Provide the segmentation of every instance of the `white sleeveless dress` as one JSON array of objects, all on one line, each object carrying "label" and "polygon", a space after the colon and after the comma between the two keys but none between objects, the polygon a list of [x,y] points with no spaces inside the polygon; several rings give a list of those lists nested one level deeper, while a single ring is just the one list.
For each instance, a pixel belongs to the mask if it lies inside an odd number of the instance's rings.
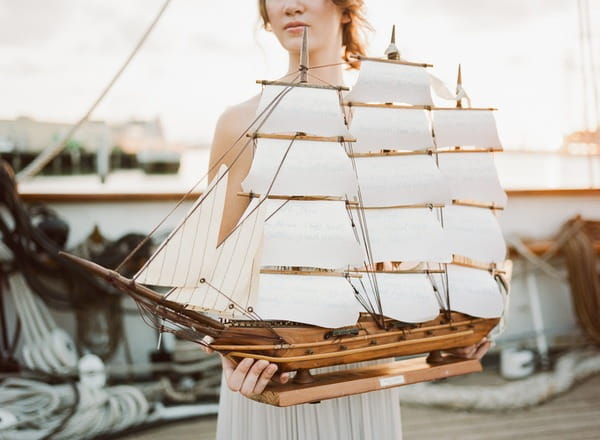
[{"label": "white sleeveless dress", "polygon": [[[401,432],[400,409],[398,389],[394,388],[335,399],[326,400],[316,404],[306,404],[280,408],[255,402],[229,390],[223,377],[221,389],[217,428],[217,440],[400,440],[402,436]],[[373,365],[373,362],[352,365],[357,366]],[[377,362],[389,362],[389,359]],[[336,367],[335,369],[344,369],[344,367]]]}]

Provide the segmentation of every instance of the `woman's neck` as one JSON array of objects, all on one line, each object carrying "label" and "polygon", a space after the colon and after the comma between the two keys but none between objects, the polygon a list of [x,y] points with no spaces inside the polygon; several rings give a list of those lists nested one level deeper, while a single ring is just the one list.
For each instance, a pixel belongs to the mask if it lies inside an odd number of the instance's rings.
[{"label": "woman's neck", "polygon": [[[343,60],[340,54],[340,49],[338,47],[327,50],[309,52],[309,69],[308,82],[319,84],[343,85]],[[298,53],[290,53],[289,58],[288,73],[285,77],[288,81],[298,75],[300,62],[300,57]],[[318,67],[320,66],[328,66],[326,67]]]}]

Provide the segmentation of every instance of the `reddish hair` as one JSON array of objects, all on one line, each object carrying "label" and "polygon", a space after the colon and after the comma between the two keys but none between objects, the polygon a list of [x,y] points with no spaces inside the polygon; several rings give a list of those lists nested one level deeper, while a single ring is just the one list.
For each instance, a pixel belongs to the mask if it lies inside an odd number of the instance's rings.
[{"label": "reddish hair", "polygon": [[[342,29],[342,44],[344,47],[344,52],[343,59],[348,63],[351,68],[356,69],[360,68],[360,62],[350,57],[352,55],[366,55],[366,50],[365,31],[372,29],[365,16],[364,11],[364,0],[331,0],[333,4],[342,9],[343,13],[350,19],[348,23],[344,23]],[[266,0],[258,0],[260,14],[265,30],[269,24],[269,20],[266,7]]]}]

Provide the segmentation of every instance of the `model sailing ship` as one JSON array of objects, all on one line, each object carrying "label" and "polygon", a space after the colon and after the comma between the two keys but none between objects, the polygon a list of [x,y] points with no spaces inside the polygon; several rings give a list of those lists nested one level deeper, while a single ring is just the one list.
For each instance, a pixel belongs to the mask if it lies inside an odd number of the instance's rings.
[{"label": "model sailing ship", "polygon": [[[457,107],[433,107],[428,65],[402,61],[393,41],[383,59],[363,58],[359,80],[350,93],[343,87],[308,83],[306,36],[298,79],[290,82],[261,81],[263,88],[256,119],[245,148],[254,148],[254,160],[239,196],[251,198],[247,211],[223,242],[218,243],[229,171],[224,165],[189,212],[132,280],[87,261],[68,256],[107,279],[136,300],[155,327],[206,345],[236,361],[246,357],[278,363],[280,372],[297,370],[294,384],[264,392],[257,400],[284,406],[480,370],[479,362],[441,357],[439,350],[476,344],[496,326],[503,312],[505,296],[501,291],[505,245],[494,213],[507,203],[499,183],[491,154],[501,149],[491,109],[461,108],[462,91],[457,90]],[[427,362],[422,358],[383,368],[377,367],[315,379],[308,369],[431,352]],[[162,296],[147,286],[166,286],[171,289]]]}]

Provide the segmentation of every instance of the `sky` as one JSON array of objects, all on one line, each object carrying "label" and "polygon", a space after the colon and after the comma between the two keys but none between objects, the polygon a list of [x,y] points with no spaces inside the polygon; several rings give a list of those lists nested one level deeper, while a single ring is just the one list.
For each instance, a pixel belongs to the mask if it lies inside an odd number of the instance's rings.
[{"label": "sky", "polygon": [[[387,45],[392,24],[397,26],[397,43],[405,59],[433,64],[432,72],[450,84],[454,84],[458,62],[463,66],[463,83],[475,106],[496,107],[500,136],[506,148],[551,150],[559,147],[564,134],[584,127],[578,28],[577,0],[367,0],[367,15],[375,31],[370,36],[369,55],[381,56]],[[162,19],[143,48],[92,116],[96,120],[121,121],[133,118],[161,118],[168,140],[195,145],[210,144],[216,121],[223,110],[259,92],[255,79],[274,79],[285,73],[288,59],[272,35],[260,29],[255,0],[172,0]],[[23,115],[42,120],[75,122],[82,116],[126,58],[165,0],[0,0],[0,119],[8,119]],[[600,0],[590,0],[592,29],[600,27]],[[600,48],[600,30],[592,35],[596,49]]]}]

